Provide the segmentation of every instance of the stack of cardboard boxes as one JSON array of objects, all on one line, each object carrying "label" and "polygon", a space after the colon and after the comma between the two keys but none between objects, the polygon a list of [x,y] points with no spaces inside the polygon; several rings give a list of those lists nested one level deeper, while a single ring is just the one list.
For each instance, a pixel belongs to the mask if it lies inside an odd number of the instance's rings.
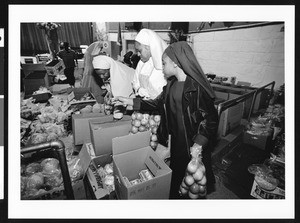
[{"label": "stack of cardboard boxes", "polygon": [[[78,115],[73,115],[72,119],[74,139],[75,144],[83,144],[79,154],[80,161],[85,173],[84,181],[87,193],[91,194],[91,199],[109,199],[111,191],[102,183],[101,175],[97,169],[108,164],[113,164],[113,171],[115,191],[117,199],[167,199],[169,195],[171,175],[171,170],[168,166],[153,150],[150,146],[150,132],[148,131],[135,134],[130,134],[131,124],[131,116],[124,115],[123,120],[114,120],[112,115],[104,115],[100,113],[99,116],[93,115],[88,116]],[[144,169],[148,169],[153,174],[154,178],[135,185],[125,184],[123,176],[126,176],[129,180],[133,180],[138,177],[139,172]]]}]

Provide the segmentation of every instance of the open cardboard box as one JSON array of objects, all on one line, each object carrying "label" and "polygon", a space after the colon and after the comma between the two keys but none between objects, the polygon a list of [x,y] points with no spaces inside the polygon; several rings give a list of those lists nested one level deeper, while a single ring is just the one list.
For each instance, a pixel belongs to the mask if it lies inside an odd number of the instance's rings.
[{"label": "open cardboard box", "polygon": [[112,116],[104,116],[97,119],[89,120],[90,129],[91,141],[94,147],[96,156],[99,156],[105,154],[112,154],[112,139],[116,137],[127,135],[129,134],[131,127],[131,116],[126,116],[124,115],[122,120],[114,120]]},{"label": "open cardboard box", "polygon": [[250,194],[253,197],[259,199],[285,199],[285,190],[282,189],[278,187],[277,186],[274,190],[270,191],[265,190],[259,186],[257,182],[254,179]]},{"label": "open cardboard box", "polygon": [[84,181],[86,188],[86,190],[89,190],[89,194],[91,194],[92,199],[102,199],[106,197],[110,194],[109,190],[102,185],[101,178],[99,174],[96,170],[97,170],[98,166],[104,167],[107,164],[112,162],[112,155],[110,154],[105,154],[100,156],[96,156],[95,153],[93,145],[89,142],[85,142],[82,147],[80,153],[79,152],[80,163],[84,171]]},{"label": "open cardboard box", "polygon": [[[153,149],[149,146],[150,142],[150,131],[114,138],[112,140],[113,160],[113,164],[115,180],[115,191],[118,199],[168,199],[169,197],[171,178],[172,171],[164,161],[160,159]],[[124,181],[123,177],[127,177],[130,181],[139,178],[139,172],[145,169],[150,170],[154,178],[135,185],[129,185]]]},{"label": "open cardboard box", "polygon": [[106,115],[103,113],[87,113],[85,114],[73,114],[72,117],[72,129],[74,141],[75,146],[76,145],[81,145],[85,142],[83,141],[90,141],[90,131],[89,120],[96,120],[100,118],[100,119],[109,120],[113,120],[113,116],[111,114],[110,116]]}]

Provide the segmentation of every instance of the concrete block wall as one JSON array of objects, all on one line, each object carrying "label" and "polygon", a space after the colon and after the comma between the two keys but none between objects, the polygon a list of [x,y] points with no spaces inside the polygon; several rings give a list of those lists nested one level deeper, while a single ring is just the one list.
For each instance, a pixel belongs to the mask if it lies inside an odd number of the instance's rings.
[{"label": "concrete block wall", "polygon": [[275,89],[284,83],[284,31],[281,31],[284,24],[274,24],[272,25],[268,25],[256,27],[251,27],[239,29],[232,29],[191,34],[192,47],[199,62],[202,68],[205,73],[213,73],[219,76],[236,76],[238,81],[243,81],[250,82],[252,86],[259,87],[269,83],[275,80]]}]

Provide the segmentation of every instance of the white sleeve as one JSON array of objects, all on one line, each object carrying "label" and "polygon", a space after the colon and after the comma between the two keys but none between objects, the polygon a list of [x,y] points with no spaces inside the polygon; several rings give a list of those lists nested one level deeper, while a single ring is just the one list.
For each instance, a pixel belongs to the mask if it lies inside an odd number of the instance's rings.
[{"label": "white sleeve", "polygon": [[140,88],[139,75],[142,65],[142,64],[140,60],[135,70],[134,76],[132,81],[132,85],[135,92],[138,92],[136,91]]},{"label": "white sleeve", "polygon": [[162,71],[163,70],[158,70],[154,69],[152,72],[151,76],[149,80],[150,84],[151,82],[151,86],[152,90],[148,93],[152,94],[150,96],[151,98],[155,98],[162,92],[163,88],[167,83],[166,78],[165,80],[164,75]]}]

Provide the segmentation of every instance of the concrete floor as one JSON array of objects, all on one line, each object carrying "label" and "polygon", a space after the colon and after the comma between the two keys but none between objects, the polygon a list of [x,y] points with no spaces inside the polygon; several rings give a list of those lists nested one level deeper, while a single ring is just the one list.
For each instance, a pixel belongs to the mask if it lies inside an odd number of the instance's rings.
[{"label": "concrete floor", "polygon": [[239,199],[239,197],[231,191],[225,187],[222,181],[222,178],[218,176],[215,176],[216,181],[215,186],[215,191],[209,194],[207,194],[207,199]]}]

